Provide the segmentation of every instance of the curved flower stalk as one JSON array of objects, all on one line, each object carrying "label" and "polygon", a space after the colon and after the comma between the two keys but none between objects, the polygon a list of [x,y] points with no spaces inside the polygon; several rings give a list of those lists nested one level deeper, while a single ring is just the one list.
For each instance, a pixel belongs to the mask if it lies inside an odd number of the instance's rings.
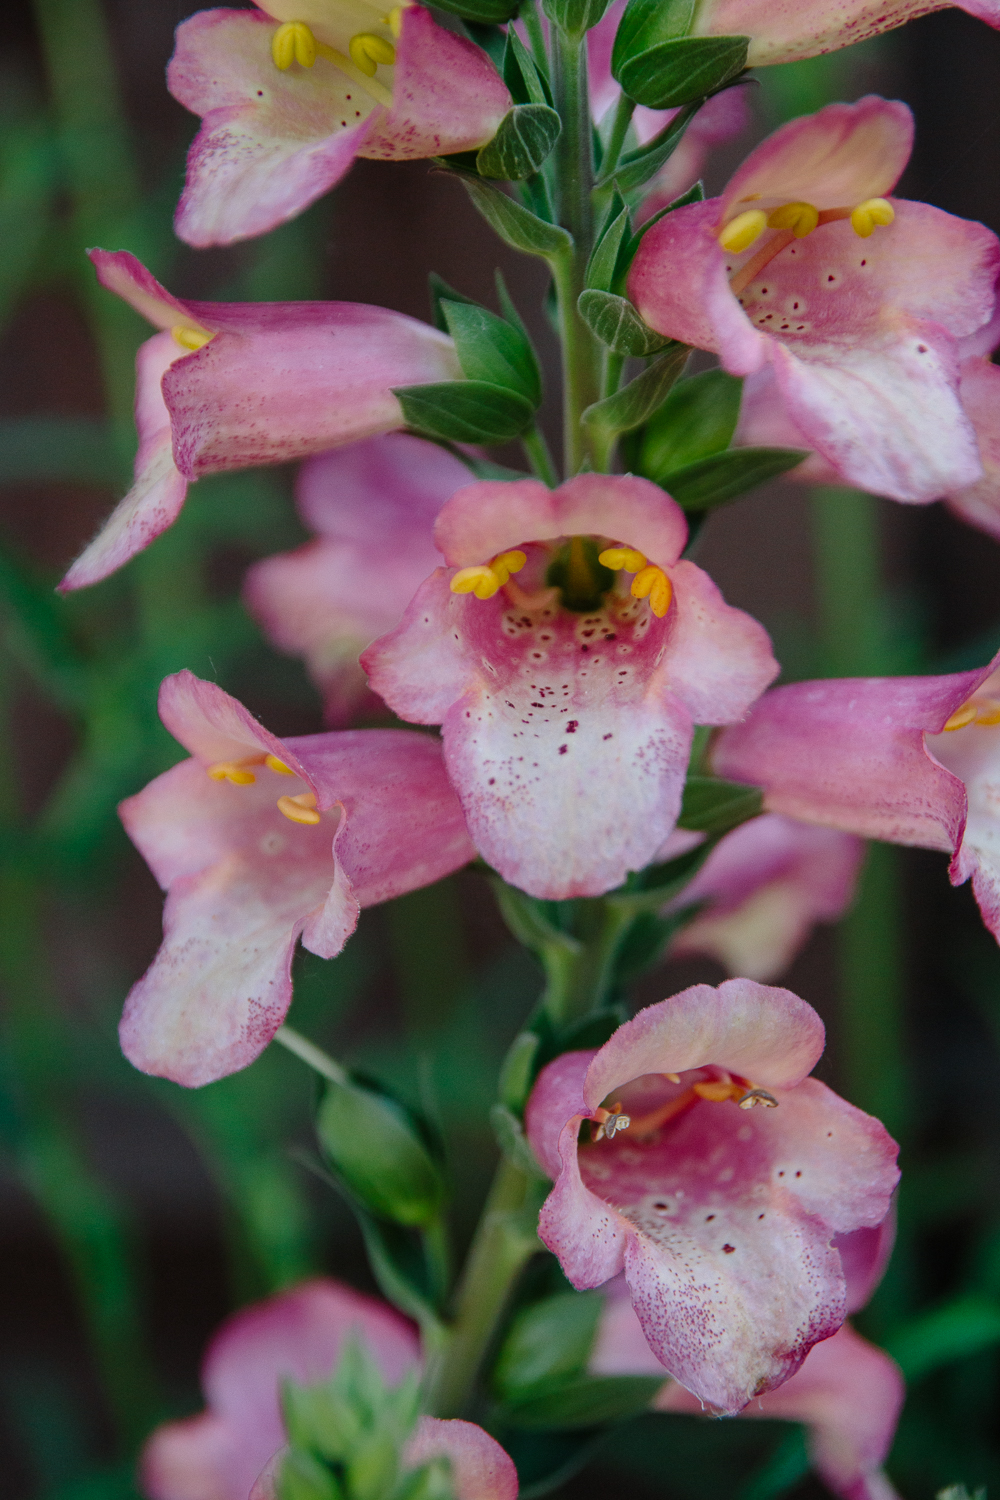
[{"label": "curved flower stalk", "polygon": [[[224,1323],[210,1343],[202,1368],[202,1385],[208,1409],[196,1417],[163,1425],[148,1440],[140,1461],[140,1484],[148,1500],[246,1500],[252,1489],[255,1500],[274,1500],[274,1459],[287,1442],[279,1401],[281,1382],[318,1383],[332,1374],[349,1339],[360,1340],[388,1384],[395,1384],[420,1364],[419,1342],[411,1325],[389,1307],[330,1279],[317,1279],[238,1312]],[[439,1455],[450,1460],[456,1500],[515,1500],[518,1482],[514,1465],[500,1445],[472,1423],[423,1417],[404,1449],[404,1466],[414,1468]]]},{"label": "curved flower stalk", "polygon": [[730,832],[718,844],[694,878],[666,909],[677,910],[697,904],[702,908],[669,945],[672,957],[703,953],[719,961],[729,974],[766,982],[778,977],[789,965],[807,939],[815,923],[837,921],[851,903],[863,854],[863,842],[847,833],[809,825],[780,815],[768,814],[751,820]]},{"label": "curved flower stalk", "polygon": [[[664,1366],[693,1395],[721,1411],[735,1412],[795,1374],[813,1345],[836,1333],[847,1311],[845,1269],[833,1237],[884,1223],[898,1177],[895,1146],[881,1125],[808,1076],[824,1048],[823,1024],[811,1007],[790,992],[735,978],[714,989],[700,984],[647,1009],[618,1029],[600,1051],[566,1053],[543,1070],[529,1100],[525,1123],[533,1149],[556,1183],[540,1214],[539,1232],[576,1288],[599,1286],[623,1271],[648,1344]],[[590,1142],[581,1143],[581,1124],[593,1120]]]},{"label": "curved flower stalk", "polygon": [[124,1053],[137,1068],[193,1088],[249,1065],[273,1038],[291,1002],[291,963],[297,939],[321,957],[335,957],[354,929],[360,909],[434,882],[475,857],[457,800],[447,780],[438,743],[410,731],[376,730],[301,736],[282,741],[263,728],[242,705],[215,685],[184,671],[164,680],[159,701],[161,720],[192,755],[120,805],[125,828],[168,894],[164,915],[164,940],[153,964],[127,997],[119,1034]]},{"label": "curved flower stalk", "polygon": [[202,10],[179,26],[167,78],[171,94],[204,121],[189,153],[186,183],[174,223],[179,237],[196,246],[223,244],[264,233],[300,212],[344,177],[355,157],[402,160],[473,150],[490,141],[512,100],[485,52],[436,24],[427,10],[408,1],[386,10],[368,0],[270,0],[261,10]]},{"label": "curved flower stalk", "polygon": [[373,644],[361,657],[372,686],[398,714],[416,723],[442,724],[447,770],[459,793],[477,849],[508,881],[537,896],[555,899],[603,893],[652,860],[677,820],[695,723],[717,724],[737,721],[778,672],[766,633],[751,617],[726,605],[709,577],[691,562],[679,560],[688,535],[683,512],[660,488],[640,478],[582,474],[553,492],[535,480],[467,485],[444,504],[435,526],[435,539],[447,562],[420,587],[397,629]]},{"label": "curved flower stalk", "polygon": [[934,10],[959,8],[1000,29],[1000,2],[994,0],[944,0],[940,4],[923,0],[835,0],[703,0],[696,8],[695,35],[751,35],[748,63],[753,66],[795,61],[847,47],[902,25],[910,20]]},{"label": "curved flower stalk", "polygon": [[[895,1493],[882,1467],[891,1446],[905,1392],[902,1374],[892,1359],[845,1323],[833,1336],[813,1346],[799,1370],[780,1387],[754,1400],[739,1414],[743,1417],[796,1421],[806,1424],[811,1463],[831,1492],[845,1500],[890,1500]],[[595,1375],[655,1375],[662,1367],[647,1342],[624,1287],[616,1287],[605,1304],[589,1369]],[[653,1409],[666,1413],[699,1414],[705,1410],[701,1402],[678,1382],[668,1379],[652,1403]]]},{"label": "curved flower stalk", "polygon": [[978,671],[926,678],[852,679],[799,683],[767,693],[742,724],[723,734],[713,752],[713,764],[722,775],[764,787],[766,808],[802,820],[889,842],[941,850],[952,855],[949,873],[953,885],[969,879],[987,927],[1000,941],[1000,669],[995,661]]},{"label": "curved flower stalk", "polygon": [[133,487],[59,585],[64,592],[100,581],[146,547],[178,517],[189,481],[223,470],[289,461],[405,425],[393,386],[459,378],[461,374],[451,340],[426,324],[386,309],[351,303],[208,303],[178,300],[165,290],[131,254],[91,250],[99,280],[162,330],[140,348],[137,364],[136,417],[140,440]]},{"label": "curved flower stalk", "polygon": [[439,561],[432,534],[433,521],[445,500],[470,481],[467,466],[438,446],[400,432],[365,440],[308,461],[299,471],[296,488],[299,513],[304,524],[318,536],[294,551],[266,558],[249,569],[243,590],[247,606],[277,648],[305,658],[311,677],[323,694],[325,722],[340,728],[359,712],[385,709],[369,690],[357,657],[366,646],[396,625],[421,582]]},{"label": "curved flower stalk", "polygon": [[991,231],[926,205],[887,198],[909,158],[913,123],[907,106],[872,96],[851,105],[836,104],[782,127],[750,155],[719,198],[681,208],[653,225],[639,248],[628,278],[629,294],[644,318],[656,331],[717,353],[727,372],[749,376],[770,367],[782,404],[808,444],[853,485],[904,501],[925,502],[977,482],[983,476],[975,435],[958,394],[960,340],[990,321],[1000,246]]}]

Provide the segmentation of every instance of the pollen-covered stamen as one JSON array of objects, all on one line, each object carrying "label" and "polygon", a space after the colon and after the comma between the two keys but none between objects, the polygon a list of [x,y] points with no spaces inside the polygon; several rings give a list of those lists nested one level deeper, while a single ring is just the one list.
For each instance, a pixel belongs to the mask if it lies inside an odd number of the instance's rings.
[{"label": "pollen-covered stamen", "polygon": [[718,234],[718,241],[723,251],[732,254],[739,254],[748,249],[766,229],[768,224],[768,215],[761,209],[751,209],[740,213],[721,228]]},{"label": "pollen-covered stamen", "polygon": [[633,573],[637,573],[647,565],[647,559],[642,553],[634,549],[622,546],[617,546],[606,549],[599,554],[599,562],[604,566],[614,571],[625,571]]},{"label": "pollen-covered stamen", "polygon": [[[293,62],[310,69],[320,56],[330,62],[360,87],[376,102],[388,107],[392,106],[392,91],[374,77],[379,64],[392,65],[395,61],[395,48],[391,42],[372,33],[358,33],[349,44],[350,57],[316,38],[305,22],[289,21],[279,26],[272,39],[272,58],[278,70],[287,71]],[[387,19],[391,27],[391,15]]]},{"label": "pollen-covered stamen", "polygon": [[739,1108],[743,1110],[747,1110],[755,1107],[774,1108],[778,1107],[778,1100],[767,1091],[757,1087],[753,1087],[740,1098],[736,1100]]},{"label": "pollen-covered stamen", "polygon": [[767,227],[791,231],[795,238],[801,239],[812,233],[820,222],[820,212],[809,202],[789,202],[772,211],[767,217]]},{"label": "pollen-covered stamen", "polygon": [[207,776],[216,781],[226,781],[239,786],[255,784],[256,777],[251,767],[265,766],[266,758],[263,753],[256,756],[248,757],[235,761],[221,761],[210,765],[206,768]]},{"label": "pollen-covered stamen", "polygon": [[608,1109],[599,1106],[595,1112],[596,1120],[591,1125],[591,1140],[595,1143],[603,1139],[612,1139],[618,1131],[627,1130],[631,1123],[630,1117],[622,1111],[621,1102],[617,1101]]},{"label": "pollen-covered stamen", "polygon": [[214,333],[180,324],[173,326],[170,331],[175,341],[184,349],[195,352],[205,346],[215,337]]},{"label": "pollen-covered stamen", "polygon": [[489,564],[469,566],[458,570],[451,580],[450,589],[456,593],[472,593],[481,600],[489,599],[507,584],[512,574],[520,571],[526,565],[526,554],[519,550],[509,550],[494,557]]},{"label": "pollen-covered stamen", "polygon": [[850,214],[851,225],[857,235],[863,238],[869,237],[877,226],[888,226],[894,222],[895,214],[892,204],[883,198],[873,198],[864,201],[853,209]]},{"label": "pollen-covered stamen", "polygon": [[762,210],[748,210],[725,225],[718,235],[719,246],[728,254],[739,254],[750,247],[766,227],[777,231],[757,253],[730,277],[730,290],[737,296],[750,285],[774,258],[796,239],[804,238],[820,226],[848,218],[858,236],[868,237],[877,225],[890,225],[896,216],[892,206],[886,199],[869,199],[854,207],[838,207],[820,210],[805,202],[787,203],[765,215]]},{"label": "pollen-covered stamen", "polygon": [[293,776],[298,774],[277,757],[272,754],[268,754],[264,760],[264,764],[271,770],[279,774]]},{"label": "pollen-covered stamen", "polygon": [[647,565],[636,574],[631,586],[631,594],[637,598],[648,598],[651,612],[659,618],[663,618],[668,612],[672,597],[672,586],[665,572],[655,565]]},{"label": "pollen-covered stamen", "polygon": [[294,796],[284,795],[277,800],[277,809],[290,821],[305,825],[315,825],[321,822],[321,815],[316,809],[316,795],[308,792]]},{"label": "pollen-covered stamen", "polygon": [[1000,724],[1000,699],[985,696],[971,698],[951,715],[943,727],[945,732],[952,732],[974,723],[986,727]]},{"label": "pollen-covered stamen", "polygon": [[[773,1095],[745,1080],[740,1080],[725,1076],[697,1081],[656,1108],[639,1117],[630,1117],[621,1113],[621,1103],[614,1103],[609,1111],[600,1107],[595,1113],[599,1125],[591,1128],[593,1142],[612,1137],[616,1132],[628,1129],[633,1136],[640,1139],[650,1136],[662,1126],[694,1106],[699,1100],[714,1103],[734,1102],[743,1110],[755,1107],[776,1108],[779,1102]],[[662,1075],[672,1082],[680,1083],[680,1075],[673,1073]]]}]

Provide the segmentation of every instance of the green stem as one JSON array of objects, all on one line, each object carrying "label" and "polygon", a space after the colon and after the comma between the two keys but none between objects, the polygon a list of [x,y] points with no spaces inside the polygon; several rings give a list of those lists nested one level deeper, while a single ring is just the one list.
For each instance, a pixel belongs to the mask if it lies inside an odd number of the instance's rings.
[{"label": "green stem", "polygon": [[295,1055],[315,1071],[333,1083],[344,1084],[349,1083],[349,1074],[344,1068],[320,1048],[292,1028],[284,1025],[278,1029],[273,1039]]},{"label": "green stem", "polygon": [[559,481],[558,474],[547,443],[543,434],[535,423],[522,438],[522,445],[534,474],[550,488],[555,488]]},{"label": "green stem", "polygon": [[[898,851],[888,845],[871,845],[856,902],[840,928],[841,1022],[839,1033],[847,1090],[852,1102],[880,1118],[897,1138],[905,1133],[907,1122],[907,1076],[903,994],[904,955],[901,944]],[[892,672],[893,664],[883,600],[878,501],[854,490],[818,489],[813,493],[814,570],[826,672],[829,676],[881,676]]]},{"label": "green stem", "polygon": [[588,930],[574,950],[563,946],[545,956],[546,984],[541,1003],[558,1025],[566,1026],[581,1020],[607,1003],[613,988],[615,964],[621,944],[634,919],[634,913],[624,905],[608,900],[599,900],[587,904],[583,921]]},{"label": "green stem", "polygon": [[532,1223],[528,1176],[506,1158],[501,1159],[471,1247],[456,1298],[455,1316],[440,1348],[431,1356],[424,1409],[439,1417],[453,1417],[468,1408],[481,1362],[498,1326],[514,1284],[529,1257],[540,1248]]},{"label": "green stem", "polygon": [[617,167],[628,130],[635,108],[635,102],[622,92],[618,101],[610,133],[601,164],[601,176],[606,177]]},{"label": "green stem", "polygon": [[522,5],[518,17],[523,23],[533,57],[540,70],[547,74],[549,63],[544,32],[536,5],[530,0]]},{"label": "green stem", "polygon": [[564,460],[567,477],[577,473],[586,463],[593,467],[594,459],[589,436],[579,420],[583,411],[599,398],[599,349],[577,309],[593,241],[592,187],[594,182],[592,135],[588,95],[586,37],[569,36],[553,24],[553,88],[563,127],[554,152],[560,223],[573,234],[573,248],[554,262],[553,269],[558,302],[563,366],[564,410]]}]

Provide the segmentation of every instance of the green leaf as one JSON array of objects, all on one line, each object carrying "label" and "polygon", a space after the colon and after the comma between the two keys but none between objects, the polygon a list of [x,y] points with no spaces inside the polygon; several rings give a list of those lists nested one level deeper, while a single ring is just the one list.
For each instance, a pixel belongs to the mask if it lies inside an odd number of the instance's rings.
[{"label": "green leaf", "polygon": [[663,916],[651,911],[639,911],[618,949],[615,960],[615,977],[622,983],[640,975],[660,961],[669,942],[690,914],[690,910],[686,914],[682,912]]},{"label": "green leaf", "polygon": [[688,777],[685,785],[680,816],[677,823],[678,828],[704,832],[716,837],[763,812],[763,791],[759,788],[712,777],[695,775]]},{"label": "green leaf", "polygon": [[546,909],[550,904],[503,883],[499,879],[492,882],[497,900],[504,920],[517,940],[531,951],[540,955],[546,948],[557,947],[574,956],[581,952],[580,942],[569,933],[560,929],[550,919]]},{"label": "green leaf", "polygon": [[540,70],[534,56],[525,46],[515,28],[509,27],[506,34],[506,45],[501,70],[504,81],[516,103],[554,104],[548,79]]},{"label": "green leaf", "polygon": [[629,0],[617,30],[612,50],[611,65],[612,76],[619,82],[621,70],[627,62],[663,42],[685,36],[689,30],[694,12],[695,0]]},{"label": "green leaf", "polygon": [[612,172],[598,181],[596,188],[601,189],[613,181],[623,194],[630,194],[642,186],[659,171],[676,149],[693,117],[704,102],[704,97],[694,100],[683,109],[653,139],[637,150],[624,156]]},{"label": "green leaf", "polygon": [[663,354],[635,379],[617,393],[584,409],[581,420],[594,427],[609,433],[617,433],[629,431],[645,422],[660,405],[681,373],[690,351],[687,345],[672,342]]},{"label": "green leaf", "polygon": [[607,10],[610,0],[542,0],[542,8],[548,18],[556,24],[570,37],[579,37],[598,24]]},{"label": "green leaf", "polygon": [[897,1361],[908,1381],[919,1380],[944,1364],[963,1358],[1000,1343],[1000,1303],[975,1294],[971,1294],[919,1315],[886,1341],[887,1352]]},{"label": "green leaf", "polygon": [[703,511],[730,501],[754,487],[793,469],[809,456],[809,449],[761,448],[731,449],[714,455],[663,476],[658,482],[684,509],[692,512]]},{"label": "green leaf", "polygon": [[517,104],[504,116],[493,139],[480,149],[476,158],[478,170],[483,177],[495,179],[521,180],[535,174],[550,154],[561,131],[561,121],[557,112],[545,103]]},{"label": "green leaf", "polygon": [[589,260],[585,278],[585,289],[610,292],[614,286],[620,269],[619,262],[622,245],[631,235],[629,210],[616,189],[611,203],[605,227],[600,235]]},{"label": "green leaf", "polygon": [[533,348],[520,326],[515,326],[482,307],[472,303],[442,300],[441,311],[454,342],[463,371],[470,381],[501,387],[506,391],[513,391],[536,408],[541,402],[541,374]]},{"label": "green leaf", "polygon": [[453,172],[462,182],[477,209],[503,241],[513,248],[547,258],[566,254],[573,248],[572,236],[560,226],[545,222],[488,182],[465,171]]},{"label": "green leaf", "polygon": [[430,272],[428,278],[431,297],[432,322],[439,331],[447,334],[449,330],[441,305],[443,301],[447,301],[475,306],[479,305],[475,300],[456,290],[435,272]]},{"label": "green leaf", "polygon": [[596,289],[587,289],[582,292],[578,301],[578,309],[584,321],[599,340],[615,353],[636,356],[647,356],[662,350],[673,341],[655,332],[647,325],[627,298]]},{"label": "green leaf", "polygon": [[727,448],[735,431],[739,415],[743,381],[715,368],[679,382],[643,432],[636,465],[638,473],[661,483],[661,477]]},{"label": "green leaf", "polygon": [[500,25],[493,22],[480,22],[466,18],[463,29],[472,42],[486,52],[498,71],[502,69],[504,57],[506,52],[507,36],[506,30]]},{"label": "green leaf", "polygon": [[435,5],[440,9],[469,21],[482,24],[502,24],[512,19],[517,13],[519,1],[513,4],[508,0],[434,0]]},{"label": "green leaf", "polygon": [[373,1218],[355,1200],[350,1199],[363,1236],[368,1263],[382,1294],[399,1310],[423,1325],[434,1324],[446,1290],[434,1283],[423,1244],[416,1232]]},{"label": "green leaf", "polygon": [[598,1292],[565,1292],[547,1298],[523,1309],[514,1320],[500,1350],[493,1373],[493,1381],[498,1394],[507,1401],[543,1394],[548,1387],[559,1385],[583,1373],[595,1341],[604,1300]]},{"label": "green leaf", "polygon": [[518,1033],[505,1056],[498,1083],[498,1093],[503,1106],[512,1111],[522,1111],[536,1072],[535,1064],[540,1042],[540,1038],[536,1031],[526,1030]]},{"label": "green leaf", "polygon": [[656,1376],[592,1377],[583,1376],[529,1397],[506,1403],[502,1409],[502,1418],[513,1426],[530,1429],[568,1429],[620,1422],[646,1411],[667,1377]]},{"label": "green leaf", "polygon": [[277,1500],[341,1500],[343,1493],[332,1472],[308,1451],[293,1447],[285,1455],[281,1461],[276,1488]]},{"label": "green leaf", "polygon": [[419,432],[461,443],[496,443],[508,441],[526,430],[534,419],[534,408],[528,400],[516,392],[489,382],[470,380],[435,383],[395,389],[393,393],[400,402],[407,424]]},{"label": "green leaf", "polygon": [[498,1103],[490,1109],[490,1123],[503,1154],[528,1176],[548,1181],[548,1177],[539,1164],[526,1137],[521,1122],[509,1107]]},{"label": "green leaf", "polygon": [[629,59],[621,68],[619,80],[624,91],[639,103],[655,109],[676,108],[717,91],[745,68],[750,40],[748,36],[718,36],[714,37],[686,37],[663,42]]},{"label": "green leaf", "polygon": [[353,1194],[374,1214],[405,1226],[426,1226],[439,1215],[445,1196],[445,1184],[439,1167],[432,1157],[411,1113],[390,1096],[358,1083],[328,1083],[316,1119],[317,1133],[325,1154]]}]

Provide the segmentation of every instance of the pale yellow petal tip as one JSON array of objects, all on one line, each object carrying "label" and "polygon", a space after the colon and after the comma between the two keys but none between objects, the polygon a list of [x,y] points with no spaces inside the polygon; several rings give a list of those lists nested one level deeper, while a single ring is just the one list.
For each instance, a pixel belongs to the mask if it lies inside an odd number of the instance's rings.
[{"label": "pale yellow petal tip", "polygon": [[738,254],[750,247],[767,227],[768,217],[761,209],[745,210],[735,217],[720,230],[718,237],[719,246],[728,253]]},{"label": "pale yellow petal tip", "polygon": [[306,825],[315,825],[320,823],[321,815],[316,809],[316,796],[311,793],[304,793],[297,796],[284,795],[277,800],[277,807],[284,817],[295,823]]},{"label": "pale yellow petal tip", "polygon": [[293,61],[306,68],[312,68],[316,59],[316,42],[311,30],[305,23],[292,21],[279,26],[272,39],[271,49],[273,62],[279,70],[286,71],[291,65]]},{"label": "pale yellow petal tip", "polygon": [[183,325],[175,325],[170,330],[175,342],[183,348],[193,352],[199,350],[210,342],[215,337],[213,333]]},{"label": "pale yellow petal tip", "polygon": [[796,238],[804,238],[815,230],[819,222],[819,212],[814,205],[804,202],[790,202],[779,207],[771,212],[767,219],[767,226],[776,229],[790,230]]},{"label": "pale yellow petal tip", "polygon": [[268,754],[265,758],[264,764],[271,770],[279,774],[293,776],[296,774],[293,770],[277,757],[272,754]]},{"label": "pale yellow petal tip", "polygon": [[877,226],[888,226],[894,222],[895,212],[891,204],[885,198],[871,198],[854,207],[850,217],[851,224],[856,234],[863,238],[869,237]]},{"label": "pale yellow petal tip", "polygon": [[668,612],[672,596],[672,586],[669,579],[663,570],[653,565],[648,565],[638,572],[632,582],[631,593],[635,598],[648,598],[650,609],[659,618],[663,618]]},{"label": "pale yellow petal tip", "polygon": [[600,553],[598,561],[604,566],[614,571],[625,571],[633,573],[637,573],[646,566],[647,558],[640,552],[631,548],[620,546],[606,549]]}]

